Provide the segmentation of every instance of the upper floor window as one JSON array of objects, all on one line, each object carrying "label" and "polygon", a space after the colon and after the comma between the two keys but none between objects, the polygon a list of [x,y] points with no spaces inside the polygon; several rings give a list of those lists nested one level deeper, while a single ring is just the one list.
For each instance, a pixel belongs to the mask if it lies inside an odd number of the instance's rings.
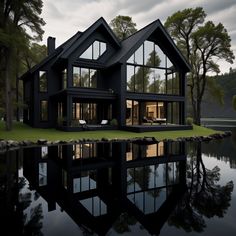
[{"label": "upper floor window", "polygon": [[77,67],[73,67],[73,86],[76,87],[83,87],[96,88],[97,86],[97,70],[93,69]]},{"label": "upper floor window", "polygon": [[106,43],[98,41],[94,41],[81,55],[80,58],[84,59],[97,60],[106,50]]},{"label": "upper floor window", "polygon": [[128,60],[127,63],[132,64],[142,65],[150,67],[169,68],[169,69],[174,66],[173,65],[172,63],[164,53],[158,45],[153,42],[149,41],[145,41],[135,52]]},{"label": "upper floor window", "polygon": [[153,42],[149,41],[145,41],[133,54],[127,61],[127,81],[127,91],[133,92],[146,93],[169,94],[180,95],[180,82],[178,74],[175,68],[172,63],[169,59],[160,48],[158,45]]},{"label": "upper floor window", "polygon": [[42,92],[47,92],[47,80],[46,71],[39,71],[39,91]]}]

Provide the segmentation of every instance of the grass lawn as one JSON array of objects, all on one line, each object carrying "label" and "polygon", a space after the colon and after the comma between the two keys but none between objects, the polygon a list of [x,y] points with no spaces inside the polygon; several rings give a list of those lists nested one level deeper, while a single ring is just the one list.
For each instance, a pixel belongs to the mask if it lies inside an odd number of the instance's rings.
[{"label": "grass lawn", "polygon": [[179,137],[201,136],[205,136],[216,133],[220,133],[217,131],[203,127],[193,125],[193,130],[179,131],[165,131],[151,132],[137,133],[125,131],[116,130],[112,131],[113,130],[101,131],[93,131],[71,132],[65,132],[54,129],[45,129],[33,128],[19,122],[14,122],[13,129],[12,131],[5,131],[4,121],[0,121],[0,139],[12,140],[16,140],[18,141],[23,140],[27,140],[36,141],[39,139],[46,139],[51,141],[60,140],[80,139],[84,138],[89,139],[99,139],[103,138],[114,139],[114,138],[121,139],[125,139],[139,137],[154,137],[159,140],[166,139],[175,139]]}]

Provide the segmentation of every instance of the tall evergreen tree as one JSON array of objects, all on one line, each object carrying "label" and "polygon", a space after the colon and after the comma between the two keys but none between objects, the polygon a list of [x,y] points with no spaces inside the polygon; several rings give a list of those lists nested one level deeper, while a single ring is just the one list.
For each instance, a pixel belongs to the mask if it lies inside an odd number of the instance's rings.
[{"label": "tall evergreen tree", "polygon": [[[14,59],[18,54],[20,49],[25,46],[29,39],[38,40],[42,40],[43,31],[42,27],[45,23],[40,16],[42,9],[43,4],[42,0],[2,0],[0,4],[0,64],[2,65],[0,74],[1,78],[0,79],[5,81],[5,109],[6,129],[11,131],[12,125],[12,111],[13,107],[12,102],[12,82],[15,74]],[[32,37],[29,33],[29,30],[34,34]]]}]

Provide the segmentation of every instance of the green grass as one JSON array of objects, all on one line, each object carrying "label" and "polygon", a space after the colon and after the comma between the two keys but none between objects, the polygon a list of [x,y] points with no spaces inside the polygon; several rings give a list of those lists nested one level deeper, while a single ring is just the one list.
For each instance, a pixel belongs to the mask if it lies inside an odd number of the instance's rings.
[{"label": "green grass", "polygon": [[5,131],[4,122],[0,121],[0,139],[13,140],[21,141],[22,140],[27,140],[36,141],[39,139],[46,139],[52,141],[61,140],[80,139],[84,138],[89,139],[99,139],[103,138],[114,139],[114,138],[121,139],[125,139],[139,137],[154,137],[159,140],[166,139],[175,139],[179,137],[203,136],[207,136],[216,133],[220,133],[217,131],[203,127],[193,125],[193,130],[177,131],[165,131],[151,132],[137,133],[125,131],[116,130],[100,131],[93,131],[71,132],[67,132],[59,131],[55,129],[45,129],[33,128],[19,122],[14,122],[13,129],[12,131]]}]

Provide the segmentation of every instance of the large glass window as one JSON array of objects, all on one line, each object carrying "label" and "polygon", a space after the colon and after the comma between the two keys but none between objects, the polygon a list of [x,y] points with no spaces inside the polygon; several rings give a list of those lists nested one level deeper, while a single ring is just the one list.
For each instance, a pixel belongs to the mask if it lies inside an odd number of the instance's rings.
[{"label": "large glass window", "polygon": [[167,94],[171,94],[176,95],[180,94],[180,85],[179,74],[174,72],[170,70],[168,70],[167,77]]},{"label": "large glass window", "polygon": [[167,111],[168,123],[175,124],[181,124],[180,115],[180,113],[181,107],[179,102],[169,102],[168,104]]},{"label": "large glass window", "polygon": [[39,163],[38,167],[39,173],[38,178],[39,182],[39,186],[46,186],[47,184],[47,164],[46,162],[42,162],[40,163]]},{"label": "large glass window", "polygon": [[47,79],[46,72],[44,71],[39,71],[39,91],[42,92],[47,92]]},{"label": "large glass window", "polygon": [[95,103],[73,103],[72,109],[73,113],[73,119],[76,120],[83,119],[84,121],[85,119],[88,124],[96,124],[97,122],[97,104]]},{"label": "large glass window", "polygon": [[127,100],[126,103],[126,125],[138,125],[139,123],[139,103],[137,101],[131,100]]},{"label": "large glass window", "polygon": [[75,87],[79,87],[96,88],[97,86],[97,70],[93,69],[77,67],[73,67],[73,86]]},{"label": "large glass window", "polygon": [[79,144],[73,145],[73,160],[78,159],[92,158],[97,156],[97,145],[94,143],[86,143],[84,144]]},{"label": "large glass window", "polygon": [[127,90],[133,92],[134,92],[134,66],[132,66],[128,65],[127,68]]},{"label": "large glass window", "polygon": [[96,217],[99,216],[101,216],[107,214],[107,205],[101,200],[99,196],[94,196],[96,197],[87,198],[79,201],[90,213],[91,214]]},{"label": "large glass window", "polygon": [[163,156],[164,154],[164,142],[159,142],[159,143],[147,145],[144,144],[142,145],[134,143],[127,143],[126,150],[126,160],[129,161],[130,161],[143,158],[148,158],[152,157]]},{"label": "large glass window", "polygon": [[40,103],[40,113],[41,121],[47,121],[48,119],[48,101],[46,100],[42,100]]},{"label": "large glass window", "polygon": [[[126,100],[126,125],[136,125],[140,124],[145,125],[167,125],[166,104],[166,103],[160,101],[158,102],[153,101],[147,102],[140,102],[132,100]],[[170,113],[171,117],[173,116],[173,113]]]},{"label": "large glass window", "polygon": [[179,95],[179,77],[177,72],[175,68],[170,60],[164,53],[158,45],[153,42],[149,41],[145,41],[135,52],[127,61],[127,91],[133,92],[146,93],[168,94],[172,94]]},{"label": "large glass window", "polygon": [[94,41],[93,44],[92,44],[81,54],[80,58],[85,59],[96,60],[106,51],[106,47],[107,47],[106,43],[98,41]]},{"label": "large glass window", "polygon": [[86,191],[94,189],[98,188],[97,187],[97,172],[95,171],[89,170],[91,171],[82,171],[80,177],[76,178],[73,179],[73,193],[83,192]]}]

